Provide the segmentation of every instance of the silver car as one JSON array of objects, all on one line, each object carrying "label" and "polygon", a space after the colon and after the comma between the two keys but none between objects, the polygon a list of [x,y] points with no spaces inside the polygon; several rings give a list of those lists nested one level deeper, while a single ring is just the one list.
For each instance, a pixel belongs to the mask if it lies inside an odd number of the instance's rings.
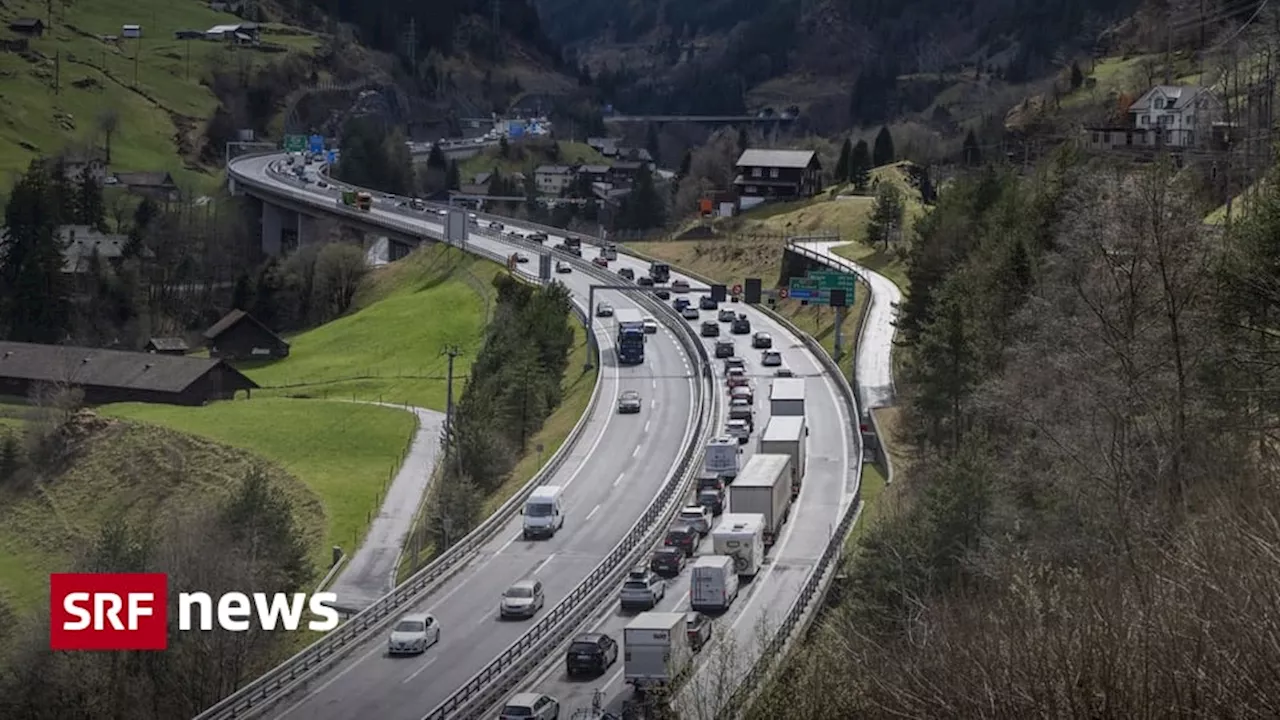
[{"label": "silver car", "polygon": [[643,322],[644,332],[647,334],[656,334],[658,331],[658,324],[653,318],[645,318]]},{"label": "silver car", "polygon": [[388,653],[393,654],[417,654],[425,652],[430,647],[438,643],[440,636],[440,629],[437,621],[429,614],[411,614],[403,617],[392,629],[389,640]]},{"label": "silver car", "polygon": [[621,393],[618,402],[618,412],[621,414],[632,414],[641,412],[641,398],[638,392],[634,390],[626,390]]},{"label": "silver car", "polygon": [[541,582],[532,579],[518,581],[514,584],[503,594],[500,604],[500,617],[505,618],[531,618],[542,608],[545,601]]},{"label": "silver car", "polygon": [[767,350],[762,353],[761,363],[764,367],[778,367],[782,365],[782,356],[780,352],[772,350]]},{"label": "silver car", "polygon": [[666,582],[655,573],[646,568],[638,568],[631,571],[619,594],[620,604],[623,609],[637,609],[652,610],[665,595]]}]

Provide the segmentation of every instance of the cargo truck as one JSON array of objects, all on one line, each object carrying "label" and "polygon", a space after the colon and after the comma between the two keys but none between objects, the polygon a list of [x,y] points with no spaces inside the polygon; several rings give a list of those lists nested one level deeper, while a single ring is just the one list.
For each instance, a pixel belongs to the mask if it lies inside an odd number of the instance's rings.
[{"label": "cargo truck", "polygon": [[618,257],[616,242],[607,242],[601,247],[600,256],[609,261],[616,261]]},{"label": "cargo truck", "polygon": [[793,500],[799,494],[805,470],[807,438],[808,431],[804,416],[778,416],[771,418],[758,442],[758,452],[762,454],[775,454],[788,455],[791,460],[791,495]]},{"label": "cargo truck", "polygon": [[727,481],[732,481],[739,473],[740,444],[736,438],[730,437],[719,437],[710,441],[704,450],[704,474],[717,476],[723,478]]},{"label": "cargo truck", "polygon": [[644,331],[644,318],[638,309],[630,308],[614,310],[614,317],[618,327],[616,338],[617,353],[619,362],[627,365],[642,364],[644,360],[644,350],[647,337]]},{"label": "cargo truck", "polygon": [[791,459],[788,455],[756,454],[744,466],[730,489],[729,507],[732,513],[757,513],[764,516],[764,542],[767,547],[775,542],[788,515],[791,499]]},{"label": "cargo truck", "polygon": [[722,612],[728,609],[737,596],[739,583],[734,557],[726,555],[699,556],[691,570],[690,587],[690,605],[692,610],[704,612]]},{"label": "cargo truck", "polygon": [[653,262],[650,267],[649,274],[655,284],[663,284],[668,282],[670,278],[670,273],[671,269],[669,263]]},{"label": "cargo truck", "polygon": [[365,212],[370,212],[372,205],[372,197],[370,193],[361,191],[342,191],[338,204],[346,207],[350,207]]},{"label": "cargo truck", "polygon": [[721,516],[721,520],[712,533],[714,555],[728,556],[733,558],[735,571],[739,578],[748,580],[756,575],[763,563],[765,554],[764,537],[765,520],[762,514],[726,513]]},{"label": "cargo truck", "polygon": [[800,378],[780,378],[773,381],[770,396],[770,411],[771,417],[782,416],[803,416],[805,412],[805,381]]},{"label": "cargo truck", "polygon": [[690,667],[693,654],[685,629],[686,617],[684,613],[659,612],[643,612],[635,617],[625,628],[623,638],[624,662],[624,681],[634,687],[637,693],[641,694],[656,687],[671,686],[679,682],[686,670]]}]

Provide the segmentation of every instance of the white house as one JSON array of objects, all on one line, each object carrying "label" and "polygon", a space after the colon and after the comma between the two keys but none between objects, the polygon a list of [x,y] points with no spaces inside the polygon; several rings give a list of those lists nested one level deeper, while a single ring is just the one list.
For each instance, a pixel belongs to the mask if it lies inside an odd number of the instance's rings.
[{"label": "white house", "polygon": [[573,183],[575,176],[573,167],[560,165],[544,165],[535,169],[535,184],[540,193],[558,195]]},{"label": "white house", "polygon": [[1206,143],[1209,139],[1214,122],[1221,118],[1222,103],[1207,89],[1195,86],[1172,86],[1160,85],[1152,88],[1130,106],[1128,111],[1133,119],[1133,127],[1154,139],[1151,144],[1178,147],[1188,147]]}]

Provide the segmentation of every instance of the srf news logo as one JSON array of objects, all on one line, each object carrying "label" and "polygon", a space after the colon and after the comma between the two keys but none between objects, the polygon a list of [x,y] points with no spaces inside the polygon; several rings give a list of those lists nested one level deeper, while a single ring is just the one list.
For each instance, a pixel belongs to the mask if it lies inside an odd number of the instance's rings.
[{"label": "srf news logo", "polygon": [[[168,645],[168,581],[165,573],[64,573],[50,575],[50,647],[54,650],[165,650]],[[314,631],[330,631],[340,623],[335,593],[302,594],[230,592],[215,598],[204,592],[183,592],[178,595],[178,631],[222,629],[233,632],[245,632],[256,626],[265,630],[299,630],[306,609],[315,617],[307,622],[307,628]]]}]

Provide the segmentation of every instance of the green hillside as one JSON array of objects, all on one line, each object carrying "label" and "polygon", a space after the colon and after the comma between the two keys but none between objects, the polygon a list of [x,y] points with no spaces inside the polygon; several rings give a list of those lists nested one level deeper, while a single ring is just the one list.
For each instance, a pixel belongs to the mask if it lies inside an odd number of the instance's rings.
[{"label": "green hillside", "polygon": [[[215,25],[244,22],[232,14],[210,10],[205,2],[182,0],[53,0],[52,13],[46,0],[6,0],[0,4],[0,40],[12,41],[20,37],[8,27],[17,17],[35,17],[52,26],[39,38],[31,38],[27,52],[0,51],[0,96],[5,100],[5,112],[0,114],[0,185],[7,187],[34,157],[58,152],[72,146],[105,147],[107,127],[114,117],[110,169],[114,171],[170,171],[179,185],[199,192],[217,185],[216,171],[196,164],[205,125],[219,101],[207,84],[214,68],[253,70],[294,57],[308,62],[320,39],[307,31],[265,24],[260,47],[236,47],[220,41],[174,39],[177,30],[206,30]],[[119,38],[123,24],[142,25],[141,40]]]}]

